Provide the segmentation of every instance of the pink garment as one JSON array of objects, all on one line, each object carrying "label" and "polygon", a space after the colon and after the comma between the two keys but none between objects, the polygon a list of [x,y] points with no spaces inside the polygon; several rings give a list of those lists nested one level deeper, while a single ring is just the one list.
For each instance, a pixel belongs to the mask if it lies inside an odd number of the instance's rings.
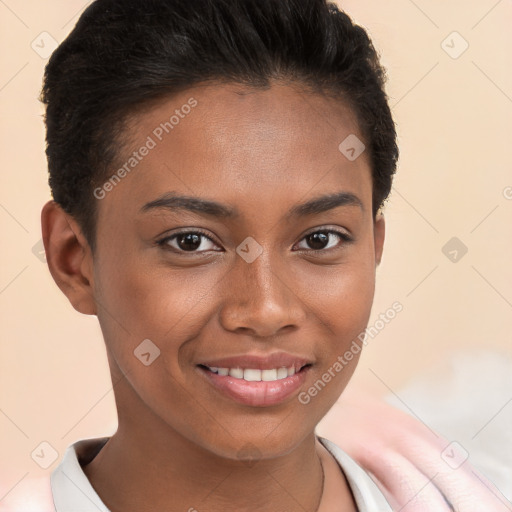
[{"label": "pink garment", "polygon": [[512,512],[512,503],[485,477],[470,464],[467,452],[457,443],[446,440],[416,418],[389,405],[385,401],[348,389],[329,413],[329,423],[320,434],[338,445],[371,475],[394,510],[402,512]]}]

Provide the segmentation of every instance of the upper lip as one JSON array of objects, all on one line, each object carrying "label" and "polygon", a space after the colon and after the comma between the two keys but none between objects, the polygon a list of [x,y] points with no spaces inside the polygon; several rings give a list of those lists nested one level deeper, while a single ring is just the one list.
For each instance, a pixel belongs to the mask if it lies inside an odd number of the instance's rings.
[{"label": "upper lip", "polygon": [[290,368],[294,367],[298,372],[302,367],[313,363],[309,359],[283,352],[276,352],[271,354],[265,355],[248,354],[237,356],[204,360],[200,364],[204,366],[219,368],[229,368],[258,369],[263,370],[284,367]]}]

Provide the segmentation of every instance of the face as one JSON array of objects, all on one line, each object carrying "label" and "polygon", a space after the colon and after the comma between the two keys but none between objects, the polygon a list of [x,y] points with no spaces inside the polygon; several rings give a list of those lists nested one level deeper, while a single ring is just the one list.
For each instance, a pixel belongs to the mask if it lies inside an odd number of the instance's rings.
[{"label": "face", "polygon": [[237,459],[250,446],[264,458],[286,453],[308,436],[335,402],[355,370],[359,354],[353,343],[367,326],[373,300],[375,271],[381,256],[384,233],[383,217],[372,218],[372,183],[369,156],[365,151],[356,160],[347,158],[338,147],[350,134],[363,140],[352,112],[339,102],[289,86],[274,84],[269,90],[252,90],[235,84],[196,87],[153,105],[131,120],[127,148],[112,171],[118,176],[95,193],[98,198],[97,249],[93,257],[87,252],[88,287],[74,307],[98,314],[114,379],[124,376],[127,384],[114,387],[120,422],[162,427],[218,455]]}]

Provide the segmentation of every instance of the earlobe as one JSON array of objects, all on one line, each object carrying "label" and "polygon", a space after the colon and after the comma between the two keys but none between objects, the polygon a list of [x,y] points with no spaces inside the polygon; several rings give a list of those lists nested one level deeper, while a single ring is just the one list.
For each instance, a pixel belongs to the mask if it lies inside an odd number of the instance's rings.
[{"label": "earlobe", "polygon": [[70,216],[54,201],[49,201],[44,206],[41,213],[41,220],[43,239],[46,255],[46,259],[52,276],[57,285],[67,297],[75,309],[81,313],[91,315],[97,314],[92,285],[92,256],[89,245],[85,239],[76,221]]},{"label": "earlobe", "polygon": [[378,213],[374,221],[374,236],[375,258],[376,266],[378,266],[381,262],[383,250],[385,235],[385,221],[384,217],[382,213]]}]

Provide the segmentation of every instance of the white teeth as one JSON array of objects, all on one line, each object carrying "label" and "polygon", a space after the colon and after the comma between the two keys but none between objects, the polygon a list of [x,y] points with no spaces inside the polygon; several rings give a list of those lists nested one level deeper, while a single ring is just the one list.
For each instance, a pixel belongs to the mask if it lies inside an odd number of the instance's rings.
[{"label": "white teeth", "polygon": [[251,382],[263,381],[268,382],[279,380],[292,376],[296,373],[295,369],[293,366],[289,368],[284,367],[272,369],[267,369],[263,370],[257,369],[228,368],[214,367],[208,367],[210,371],[221,376],[230,376],[238,379],[242,379]]},{"label": "white teeth", "polygon": [[243,370],[243,379],[247,381],[261,381],[262,379],[262,371],[258,369],[247,369]]},{"label": "white teeth", "polygon": [[288,376],[288,372],[287,368],[284,367],[282,368],[277,369],[277,379],[282,379],[287,377]]},{"label": "white teeth", "polygon": [[274,381],[278,379],[278,370],[276,369],[268,369],[266,370],[262,370],[261,373],[261,380],[266,381]]},{"label": "white teeth", "polygon": [[240,368],[231,368],[229,371],[229,375],[232,377],[234,377],[239,379],[243,379],[244,377],[244,370]]}]

